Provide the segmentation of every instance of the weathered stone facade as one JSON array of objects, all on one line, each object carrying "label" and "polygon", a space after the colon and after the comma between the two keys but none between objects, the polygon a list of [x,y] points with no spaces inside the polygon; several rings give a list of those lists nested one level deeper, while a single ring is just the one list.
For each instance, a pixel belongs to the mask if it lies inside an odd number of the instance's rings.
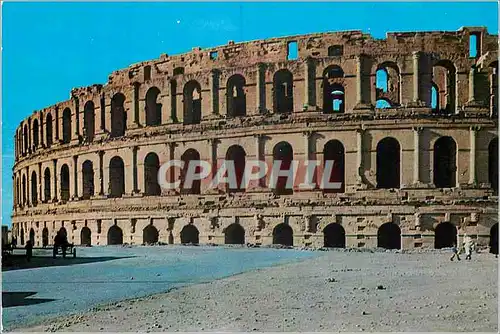
[{"label": "weathered stone facade", "polygon": [[[111,74],[107,84],[73,89],[68,100],[35,112],[21,123],[16,133],[16,161],[13,169],[14,195],[13,233],[21,245],[31,236],[37,245],[50,244],[59,228],[65,227],[70,242],[91,244],[161,242],[177,244],[181,242],[283,244],[326,246],[406,248],[449,246],[457,233],[471,235],[480,244],[488,244],[493,225],[497,224],[498,154],[497,122],[498,40],[483,28],[467,27],[454,32],[426,32],[388,33],[386,39],[378,40],[359,31],[314,34],[227,45],[205,50],[194,48],[191,52],[136,64]],[[292,194],[277,194],[263,184],[259,189],[230,193],[223,189],[211,190],[202,185],[199,194],[187,194],[176,191],[160,191],[149,176],[168,159],[179,159],[188,150],[213,163],[225,158],[229,149],[237,144],[248,160],[257,158],[272,162],[275,146],[288,143],[294,159],[321,159],[330,153],[343,161],[345,189],[339,193],[294,189]],[[290,47],[296,42],[298,53],[297,59],[290,59]],[[470,55],[470,35],[476,38],[475,56]],[[385,88],[378,85],[377,74],[387,75]],[[327,154],[328,145],[337,147]]]}]

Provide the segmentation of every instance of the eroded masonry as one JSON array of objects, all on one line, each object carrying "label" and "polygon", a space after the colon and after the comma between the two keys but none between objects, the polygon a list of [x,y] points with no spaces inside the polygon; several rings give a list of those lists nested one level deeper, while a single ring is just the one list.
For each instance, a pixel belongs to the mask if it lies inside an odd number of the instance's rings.
[{"label": "eroded masonry", "polygon": [[[464,27],[457,31],[388,33],[385,39],[376,39],[360,31],[324,33],[229,44],[211,49],[194,48],[191,52],[139,63],[111,74],[107,84],[72,89],[70,99],[35,112],[20,123],[15,136],[16,160],[13,170],[14,192],[13,234],[21,245],[31,238],[37,246],[52,244],[56,232],[63,229],[71,243],[97,245],[131,243],[236,243],[300,245],[336,247],[435,248],[449,247],[466,233],[480,245],[487,245],[498,230],[497,204],[498,200],[498,38],[481,27]],[[156,176],[160,165],[171,159],[187,161],[203,159],[215,164],[224,158],[240,164],[248,160],[335,160],[338,171],[334,177],[344,185],[338,190],[269,189],[264,182],[256,189],[208,189],[202,182],[189,189],[165,190],[159,187]],[[182,172],[176,172],[174,179],[182,179]]]}]

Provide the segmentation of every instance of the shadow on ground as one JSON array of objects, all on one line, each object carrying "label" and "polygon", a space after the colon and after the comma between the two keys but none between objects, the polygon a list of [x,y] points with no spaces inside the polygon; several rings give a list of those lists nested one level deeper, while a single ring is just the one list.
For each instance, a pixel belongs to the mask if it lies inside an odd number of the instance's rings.
[{"label": "shadow on ground", "polygon": [[28,262],[25,255],[11,255],[7,257],[2,259],[2,271],[18,270],[23,269],[37,268],[41,267],[64,266],[110,261],[120,259],[129,258],[131,257],[78,257],[74,258],[69,256],[65,258],[59,257],[55,258],[55,259],[51,256],[35,256],[30,259],[32,260]]},{"label": "shadow on ground", "polygon": [[26,298],[36,294],[36,292],[2,292],[2,307],[8,307],[23,306],[48,302],[53,301],[56,299],[38,298]]}]

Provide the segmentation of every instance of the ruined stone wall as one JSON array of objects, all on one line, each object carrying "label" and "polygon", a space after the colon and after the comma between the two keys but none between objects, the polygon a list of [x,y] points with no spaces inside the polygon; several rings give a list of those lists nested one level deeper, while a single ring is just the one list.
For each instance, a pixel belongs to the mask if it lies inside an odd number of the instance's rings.
[{"label": "ruined stone wall", "polygon": [[[295,36],[227,45],[209,49],[194,48],[192,52],[174,56],[162,55],[159,59],[135,64],[111,74],[107,84],[73,89],[70,99],[35,112],[21,123],[16,132],[16,162],[13,170],[14,190],[13,229],[19,240],[27,240],[32,228],[36,244],[41,246],[44,227],[50,244],[59,229],[64,226],[71,241],[80,244],[83,228],[88,227],[92,244],[107,244],[109,229],[116,225],[122,230],[124,243],[143,243],[147,225],[155,226],[160,242],[179,244],[182,229],[187,225],[196,226],[201,243],[225,243],[228,229],[235,224],[244,228],[244,242],[267,244],[275,242],[276,228],[283,224],[292,228],[294,245],[324,245],[327,225],[342,226],[346,247],[376,247],[382,225],[390,222],[400,228],[401,248],[434,247],[436,226],[444,222],[454,224],[459,235],[470,234],[481,244],[487,244],[491,227],[497,223],[497,181],[491,167],[498,158],[497,90],[498,56],[497,35],[491,35],[483,28],[467,27],[455,32],[388,33],[386,39],[378,40],[359,31],[340,32]],[[344,150],[345,192],[333,194],[295,189],[293,195],[276,195],[266,187],[229,195],[224,189],[210,190],[203,184],[200,195],[185,195],[173,190],[154,197],[145,195],[146,156],[154,152],[160,163],[179,158],[190,148],[199,152],[201,158],[215,163],[225,158],[229,148],[237,144],[245,151],[247,159],[259,158],[272,163],[274,146],[285,140],[292,146],[294,159],[323,159],[325,145],[333,139],[341,142]],[[399,145],[399,185],[383,190],[377,181],[380,142],[393,137]],[[452,186],[436,187],[436,143],[443,137],[451,137],[456,147],[456,167]],[[114,157],[120,157],[124,165],[124,194],[118,198],[111,198],[113,173],[110,168]],[[84,180],[84,163],[93,171],[93,192],[87,197]],[[341,110],[332,109],[330,93],[342,96]],[[377,73],[383,69],[387,76],[385,89],[377,86]],[[469,56],[471,33],[477,37],[477,55]],[[289,59],[288,51],[291,42],[298,45],[297,59]],[[236,109],[234,95],[243,99]]]}]

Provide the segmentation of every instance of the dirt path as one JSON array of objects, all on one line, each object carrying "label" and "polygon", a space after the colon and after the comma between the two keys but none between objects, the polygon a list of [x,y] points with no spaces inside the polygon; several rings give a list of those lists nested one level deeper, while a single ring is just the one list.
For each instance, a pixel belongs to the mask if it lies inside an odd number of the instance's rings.
[{"label": "dirt path", "polygon": [[326,252],[324,256],[298,263],[255,271],[206,284],[194,285],[162,294],[101,307],[92,311],[35,327],[18,330],[25,331],[182,331],[400,331],[481,331],[496,332],[498,328],[497,298],[498,284],[498,262],[491,254],[477,254],[472,261],[450,262],[448,254],[415,254]]}]

